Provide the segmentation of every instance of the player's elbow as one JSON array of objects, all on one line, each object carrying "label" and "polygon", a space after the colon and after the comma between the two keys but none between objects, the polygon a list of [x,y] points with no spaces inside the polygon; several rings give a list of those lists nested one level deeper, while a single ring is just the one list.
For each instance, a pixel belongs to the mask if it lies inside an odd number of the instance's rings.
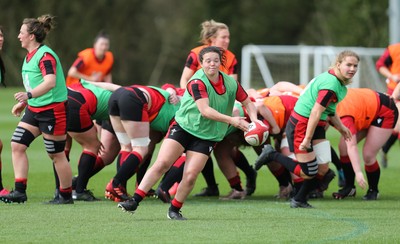
[{"label": "player's elbow", "polygon": [[71,67],[68,71],[68,76],[75,77],[73,78],[78,78],[77,75],[77,69],[75,67]]}]

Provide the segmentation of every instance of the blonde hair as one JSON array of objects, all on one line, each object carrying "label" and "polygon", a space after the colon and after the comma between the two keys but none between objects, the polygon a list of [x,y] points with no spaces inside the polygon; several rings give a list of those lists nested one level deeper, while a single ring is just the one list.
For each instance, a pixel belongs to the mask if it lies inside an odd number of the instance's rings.
[{"label": "blonde hair", "polygon": [[360,60],[360,59],[359,55],[354,52],[350,50],[345,50],[338,54],[338,55],[336,59],[336,63],[341,63],[345,58],[350,56],[351,57],[355,57],[359,62]]},{"label": "blonde hair", "polygon": [[200,43],[202,43],[205,45],[210,45],[211,43],[211,38],[216,36],[217,32],[221,29],[225,29],[229,30],[228,26],[226,24],[219,22],[217,22],[212,19],[210,20],[204,21],[201,25],[202,29],[200,35]]},{"label": "blonde hair", "polygon": [[38,19],[32,18],[26,18],[23,20],[23,24],[27,25],[27,30],[29,34],[34,34],[35,38],[38,43],[42,43],[46,37],[49,32],[54,28],[56,23],[54,19],[55,17],[48,14],[46,14],[36,18]]},{"label": "blonde hair", "polygon": [[358,54],[353,51],[349,50],[344,50],[337,55],[335,60],[329,68],[331,69],[334,68],[337,63],[341,63],[347,57],[355,57],[359,62],[360,60],[360,58]]}]

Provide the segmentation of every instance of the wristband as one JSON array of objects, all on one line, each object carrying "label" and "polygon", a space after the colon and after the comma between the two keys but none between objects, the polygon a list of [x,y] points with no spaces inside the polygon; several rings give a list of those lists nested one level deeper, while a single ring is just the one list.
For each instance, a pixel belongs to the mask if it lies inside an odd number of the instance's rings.
[{"label": "wristband", "polygon": [[30,99],[32,98],[32,93],[31,92],[27,92],[27,96],[29,100]]}]

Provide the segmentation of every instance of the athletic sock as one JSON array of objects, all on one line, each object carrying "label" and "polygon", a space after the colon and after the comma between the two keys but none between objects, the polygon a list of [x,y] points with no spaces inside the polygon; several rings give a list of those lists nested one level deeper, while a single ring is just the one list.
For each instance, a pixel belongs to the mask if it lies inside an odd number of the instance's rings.
[{"label": "athletic sock", "polygon": [[179,158],[178,159],[174,164],[164,176],[159,186],[162,190],[167,192],[175,183],[176,182],[180,182],[182,179],[184,167],[184,163],[187,157],[183,156]]},{"label": "athletic sock", "polygon": [[146,196],[146,192],[143,191],[139,189],[136,189],[134,194],[132,198],[138,203],[140,203]]},{"label": "athletic sock", "polygon": [[291,182],[291,177],[290,173],[284,166],[280,165],[279,169],[270,172],[274,175],[279,184],[279,186],[283,186],[287,187]]},{"label": "athletic sock", "polygon": [[77,180],[76,189],[75,189],[77,193],[82,193],[86,188],[93,168],[94,168],[96,161],[97,155],[93,153],[87,151],[83,151],[80,157],[78,164],[78,175]]},{"label": "athletic sock", "polygon": [[296,178],[293,181],[293,187],[294,191],[293,189],[294,193],[300,192],[299,191],[304,181],[304,179],[300,177]]},{"label": "athletic sock", "polygon": [[273,152],[273,156],[272,157],[273,161],[275,161],[281,164],[289,171],[293,173],[295,172],[296,167],[298,164],[298,162],[289,157],[286,156],[282,154],[277,152]]},{"label": "athletic sock", "polygon": [[309,193],[316,188],[316,179],[314,178],[307,180],[306,179],[304,180],[302,185],[297,193],[294,198],[294,200],[301,202],[306,202]]},{"label": "athletic sock", "polygon": [[178,201],[175,198],[171,201],[170,210],[175,212],[179,212],[183,205],[184,204]]},{"label": "athletic sock", "polygon": [[143,162],[141,163],[139,168],[138,168],[136,177],[137,185],[139,185],[145,174],[151,162],[152,156],[152,154],[149,154]]},{"label": "athletic sock", "polygon": [[64,150],[64,152],[69,163],[70,159],[69,157],[70,155],[70,150],[68,149],[66,150]]},{"label": "athletic sock", "polygon": [[94,176],[96,174],[102,170],[105,166],[103,159],[101,157],[97,156],[96,159],[96,161],[94,166],[91,172],[90,177]]},{"label": "athletic sock", "polygon": [[338,171],[342,169],[342,165],[340,160],[336,152],[333,148],[332,146],[331,148],[331,160],[332,162],[335,166],[337,170]]},{"label": "athletic sock", "polygon": [[21,193],[26,193],[27,185],[27,179],[25,178],[16,178],[15,181],[15,190]]},{"label": "athletic sock", "polygon": [[348,156],[340,156],[340,160],[342,164],[342,167],[343,171],[346,181],[346,186],[350,187],[354,187],[355,175],[350,159]]},{"label": "athletic sock", "polygon": [[325,175],[321,175],[320,173],[317,173],[316,177],[315,175],[316,183],[316,188],[318,189],[320,186],[320,184],[324,178]]},{"label": "athletic sock", "polygon": [[55,180],[55,189],[59,189],[60,187],[60,183],[59,179],[54,163],[53,164],[53,172]]},{"label": "athletic sock", "polygon": [[115,176],[113,180],[112,184],[114,188],[119,186],[121,184],[126,184],[126,183],[136,172],[139,166],[142,161],[142,159],[141,155],[136,152],[131,152],[126,158],[122,165]]},{"label": "athletic sock", "polygon": [[202,171],[203,176],[205,179],[206,183],[208,187],[216,186],[217,185],[214,173],[214,169],[213,162],[210,156],[207,161],[203,170]]},{"label": "athletic sock", "polygon": [[389,138],[383,146],[382,148],[383,152],[387,154],[393,144],[397,141],[399,134],[400,133],[394,132],[393,132]]},{"label": "athletic sock", "polygon": [[0,159],[0,191],[3,190],[4,187],[2,181],[2,163]]},{"label": "athletic sock", "polygon": [[367,178],[368,179],[369,189],[375,190],[378,191],[378,185],[380,178],[380,167],[378,162],[376,160],[375,163],[369,166],[365,165],[365,169]]},{"label": "athletic sock", "polygon": [[117,157],[117,164],[116,162],[117,172],[122,165],[127,156],[128,156],[130,152],[126,151],[120,151]]},{"label": "athletic sock", "polygon": [[234,160],[235,164],[239,169],[243,171],[247,178],[252,177],[254,173],[254,169],[253,168],[249,163],[247,159],[243,153],[238,149],[237,150]]},{"label": "athletic sock", "polygon": [[[123,151],[120,156],[118,161],[117,162],[117,173],[125,161],[128,156],[129,156],[130,152],[124,151]],[[117,183],[120,184],[125,188],[127,188],[127,181],[123,181],[125,182],[121,182]]]},{"label": "athletic sock", "polygon": [[72,187],[69,187],[64,189],[60,187],[60,192],[59,194],[65,199],[70,199],[72,196]]},{"label": "athletic sock", "polygon": [[230,185],[231,188],[236,190],[239,191],[243,191],[242,185],[241,184],[241,180],[239,174],[236,175],[236,176],[230,179],[228,179],[228,181]]}]

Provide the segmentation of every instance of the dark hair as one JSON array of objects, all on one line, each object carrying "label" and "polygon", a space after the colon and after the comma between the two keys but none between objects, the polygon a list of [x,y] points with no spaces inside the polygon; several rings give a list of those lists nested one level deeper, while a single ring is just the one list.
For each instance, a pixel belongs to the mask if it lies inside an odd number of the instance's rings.
[{"label": "dark hair", "polygon": [[94,44],[95,43],[101,38],[104,38],[109,40],[110,39],[108,33],[106,31],[102,30],[101,29],[97,35],[94,40]]},{"label": "dark hair", "polygon": [[23,20],[23,24],[27,25],[27,30],[29,34],[34,34],[35,38],[38,43],[42,43],[51,29],[55,27],[55,22],[54,18],[56,17],[46,14],[41,16],[36,19],[32,18],[27,18]]},{"label": "dark hair", "polygon": [[199,56],[200,63],[202,63],[203,59],[203,56],[207,53],[213,52],[218,54],[219,55],[219,59],[222,60],[222,53],[221,48],[214,46],[209,46],[204,48],[200,51]]},{"label": "dark hair", "polygon": [[[0,54],[0,68],[1,78],[0,83],[5,87],[6,87],[5,82],[5,68],[4,63],[1,56],[1,51]],[[1,27],[0,25],[0,32],[4,34],[3,29],[2,25]]]}]

